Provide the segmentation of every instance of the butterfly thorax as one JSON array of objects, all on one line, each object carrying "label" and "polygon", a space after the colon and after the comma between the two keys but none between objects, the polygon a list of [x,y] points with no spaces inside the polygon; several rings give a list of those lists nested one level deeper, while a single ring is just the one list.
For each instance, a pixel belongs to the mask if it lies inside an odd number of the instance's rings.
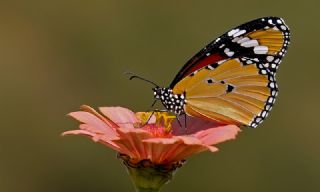
[{"label": "butterfly thorax", "polygon": [[173,112],[177,115],[183,114],[184,113],[185,95],[183,94],[174,94],[171,88],[161,88],[157,87],[153,89],[155,99],[159,99],[167,110],[171,112]]}]

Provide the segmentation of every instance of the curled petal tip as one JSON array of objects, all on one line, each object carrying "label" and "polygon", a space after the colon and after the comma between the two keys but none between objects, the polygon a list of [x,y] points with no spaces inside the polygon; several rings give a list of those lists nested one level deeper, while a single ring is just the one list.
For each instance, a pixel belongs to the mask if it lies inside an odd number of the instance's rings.
[{"label": "curled petal tip", "polygon": [[85,105],[82,105],[81,104],[80,109],[85,111],[89,109],[89,110],[93,110],[93,108],[89,106],[84,104]]}]

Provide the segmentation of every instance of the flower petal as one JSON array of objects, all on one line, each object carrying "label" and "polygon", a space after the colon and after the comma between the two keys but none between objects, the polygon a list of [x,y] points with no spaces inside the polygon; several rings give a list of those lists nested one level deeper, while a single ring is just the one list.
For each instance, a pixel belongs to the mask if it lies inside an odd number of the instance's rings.
[{"label": "flower petal", "polygon": [[239,131],[241,131],[240,128],[234,125],[225,125],[227,126],[222,126],[204,130],[202,131],[200,131],[194,134],[194,136],[201,140],[204,144],[208,145],[212,145],[223,142],[224,141],[232,139],[236,139],[235,138]]},{"label": "flower petal", "polygon": [[209,151],[214,152],[218,150],[218,149],[212,146],[208,146],[204,144],[197,138],[189,136],[175,136],[177,137],[167,138],[155,138],[147,139],[143,140],[143,141],[149,149],[150,147],[149,153],[153,155],[151,155],[151,161],[159,163],[174,162],[182,160],[192,155],[206,150],[211,150]]},{"label": "flower petal", "polygon": [[71,135],[84,135],[93,137],[95,134],[91,132],[84,130],[73,130],[69,131],[66,131],[62,133],[62,136]]},{"label": "flower petal", "polygon": [[178,150],[174,151],[175,156],[173,156],[172,161],[178,161],[186,158],[198,153],[209,150],[209,151],[214,152],[218,151],[218,149],[217,148],[213,146],[199,145],[190,145],[186,146],[184,143],[183,145],[179,146]]},{"label": "flower petal", "polygon": [[94,115],[88,112],[79,111],[77,112],[72,112],[68,114],[68,115],[85,124],[89,126],[80,126],[80,128],[84,129],[88,128],[91,130],[87,130],[94,133],[98,133],[108,135],[110,138],[117,137],[117,134],[114,128],[110,127],[104,122],[100,119]]},{"label": "flower petal", "polygon": [[152,137],[152,136],[149,132],[142,129],[132,128],[118,128],[117,131],[119,135],[120,139],[115,141],[114,142],[126,149],[126,150],[130,152],[126,154],[132,158],[143,159],[147,159],[148,155],[144,143],[142,143],[142,140],[147,139]]},{"label": "flower petal", "polygon": [[126,108],[120,107],[100,107],[99,109],[103,114],[104,115],[109,118],[116,123],[121,127],[128,128],[133,128],[133,125],[138,122],[138,121],[134,113],[130,110]]},{"label": "flower petal", "polygon": [[62,136],[71,135],[82,135],[86,136],[90,138],[95,142],[99,142],[109,147],[114,150],[119,152],[122,153],[127,152],[125,151],[124,151],[112,141],[106,140],[104,140],[101,136],[86,130],[70,130],[72,131],[67,131],[62,133]]},{"label": "flower petal", "polygon": [[86,105],[83,105],[79,108],[83,111],[88,112],[94,115],[100,119],[104,122],[109,126],[113,128],[118,128],[119,126],[114,122],[110,119],[104,116],[103,116],[100,114],[95,110],[91,107]]}]

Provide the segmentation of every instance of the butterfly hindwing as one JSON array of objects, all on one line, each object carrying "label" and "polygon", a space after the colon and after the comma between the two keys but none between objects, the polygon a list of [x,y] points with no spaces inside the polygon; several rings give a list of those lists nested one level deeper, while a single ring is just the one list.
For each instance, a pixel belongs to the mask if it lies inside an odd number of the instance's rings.
[{"label": "butterfly hindwing", "polygon": [[198,116],[219,121],[223,123],[230,123],[255,127],[260,123],[261,123],[271,109],[277,94],[277,85],[274,77],[262,63],[257,62],[253,59],[245,58],[236,58],[232,59],[227,59],[209,65],[184,78],[179,82],[176,85],[173,90],[173,93],[178,94],[185,94],[186,100],[185,109],[184,109],[187,114],[193,116]]},{"label": "butterfly hindwing", "polygon": [[262,63],[268,71],[274,74],[282,58],[286,52],[290,37],[289,29],[282,19],[277,17],[266,17],[257,19],[241,25],[229,31],[210,43],[200,51],[185,64],[175,77],[170,86],[172,88],[185,77],[208,65],[213,64],[226,59],[239,58],[248,58],[249,63],[252,58],[256,62]]}]

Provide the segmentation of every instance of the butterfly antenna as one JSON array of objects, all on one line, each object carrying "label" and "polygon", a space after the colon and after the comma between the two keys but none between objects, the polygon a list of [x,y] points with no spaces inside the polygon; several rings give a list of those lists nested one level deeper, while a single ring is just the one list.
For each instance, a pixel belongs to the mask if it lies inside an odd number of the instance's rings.
[{"label": "butterfly antenna", "polygon": [[145,78],[139,76],[131,72],[125,72],[126,75],[130,75],[129,79],[131,80],[134,79],[139,79],[154,85],[157,87],[161,87],[160,86],[153,82]]}]

